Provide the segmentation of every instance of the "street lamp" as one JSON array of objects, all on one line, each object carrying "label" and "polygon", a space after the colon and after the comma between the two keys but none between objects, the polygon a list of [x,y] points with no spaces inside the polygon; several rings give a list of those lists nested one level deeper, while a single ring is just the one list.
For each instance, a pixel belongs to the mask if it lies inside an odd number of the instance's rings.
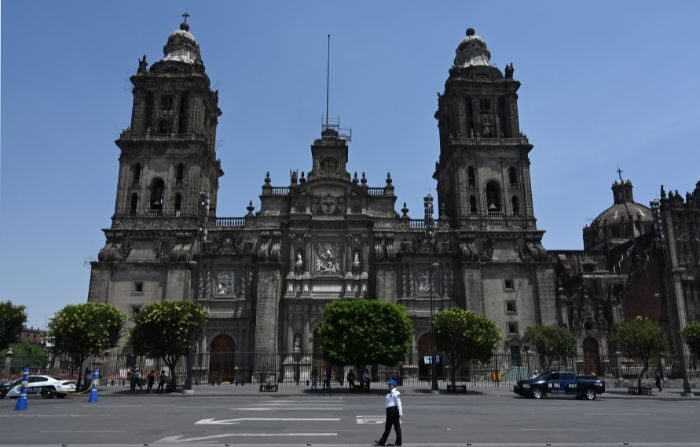
[{"label": "street lamp", "polygon": [[[207,238],[207,223],[210,204],[210,197],[208,192],[201,191],[199,197],[197,236],[198,240],[198,245],[196,255],[197,259],[195,273],[195,280],[194,300],[196,301],[199,296],[199,291],[201,287],[200,281],[201,267],[201,259],[203,250],[203,246]],[[194,354],[193,348],[196,341],[196,335],[193,333],[189,343],[190,344],[186,360],[186,378],[184,388],[187,392],[192,393]]]},{"label": "street lamp", "polygon": [[436,345],[434,327],[433,285],[434,281],[434,265],[433,258],[434,254],[435,234],[433,214],[433,196],[429,194],[424,197],[424,211],[425,239],[429,249],[429,289],[430,311],[431,339],[431,390],[436,394],[439,390],[437,378]]}]

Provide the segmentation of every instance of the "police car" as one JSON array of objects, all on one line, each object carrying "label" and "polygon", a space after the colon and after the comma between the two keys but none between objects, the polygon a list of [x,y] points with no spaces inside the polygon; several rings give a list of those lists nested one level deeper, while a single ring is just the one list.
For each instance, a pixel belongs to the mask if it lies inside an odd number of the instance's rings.
[{"label": "police car", "polygon": [[514,388],[514,392],[524,397],[531,397],[539,399],[548,395],[572,395],[578,398],[584,398],[588,400],[594,400],[596,396],[605,392],[605,381],[597,377],[579,377],[573,372],[550,371],[529,379],[518,381]]},{"label": "police car", "polygon": [[[27,395],[40,395],[43,397],[51,397],[64,398],[68,393],[76,392],[76,382],[72,380],[66,380],[55,377],[43,375],[28,375]],[[10,385],[9,389],[3,397],[16,398],[20,395],[20,391],[22,384],[22,379],[18,379]]]}]

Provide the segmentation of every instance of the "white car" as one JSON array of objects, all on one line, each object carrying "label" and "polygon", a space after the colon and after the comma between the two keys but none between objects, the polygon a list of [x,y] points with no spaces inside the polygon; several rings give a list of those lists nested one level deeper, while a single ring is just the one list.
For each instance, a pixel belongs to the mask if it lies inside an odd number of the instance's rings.
[{"label": "white car", "polygon": [[[40,395],[43,397],[51,397],[64,398],[67,394],[76,391],[76,382],[72,380],[66,380],[59,378],[43,375],[28,375],[27,395]],[[16,398],[20,395],[20,391],[22,384],[22,379],[17,379],[12,385],[4,397]]]}]

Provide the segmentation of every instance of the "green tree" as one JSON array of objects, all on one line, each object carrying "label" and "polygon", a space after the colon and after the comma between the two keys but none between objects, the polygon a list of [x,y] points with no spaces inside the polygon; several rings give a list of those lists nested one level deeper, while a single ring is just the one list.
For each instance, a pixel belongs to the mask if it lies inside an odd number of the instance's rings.
[{"label": "green tree", "polygon": [[25,306],[21,305],[15,306],[9,301],[0,302],[0,350],[3,350],[16,341],[27,319],[27,316],[25,312]]},{"label": "green tree", "polygon": [[664,336],[663,330],[655,323],[647,318],[637,316],[636,318],[617,324],[613,329],[609,338],[616,346],[619,351],[628,358],[636,359],[642,363],[643,368],[638,375],[638,387],[641,393],[641,381],[643,376],[649,368],[650,359],[654,356],[664,351],[667,347]]},{"label": "green tree", "polygon": [[360,371],[365,365],[374,364],[394,365],[406,358],[410,345],[410,341],[413,331],[405,306],[368,299],[334,300],[325,306],[322,313],[322,321],[318,329],[321,342],[321,351],[324,359],[334,365],[353,365]]},{"label": "green tree", "polygon": [[433,325],[436,339],[435,340],[437,349],[444,354],[450,365],[450,377],[453,387],[456,381],[456,370],[463,364],[472,360],[487,362],[492,356],[496,344],[500,339],[500,334],[495,324],[484,316],[459,308],[451,308],[439,312],[434,316]]},{"label": "green tree", "polygon": [[176,366],[181,357],[187,355],[194,350],[194,346],[204,324],[207,313],[204,308],[191,301],[165,301],[146,305],[134,314],[134,326],[131,331],[130,342],[135,354],[162,359],[171,371],[173,388],[177,385]]},{"label": "green tree", "polygon": [[698,358],[700,358],[700,322],[696,322],[686,326],[682,331],[682,335],[685,342],[688,346],[692,353]]},{"label": "green tree", "polygon": [[[23,367],[36,368],[46,368],[48,364],[48,354],[46,350],[42,345],[24,342],[22,342],[11,345],[14,359]],[[0,359],[4,359],[7,352],[6,350],[0,352]]]},{"label": "green tree", "polygon": [[[121,336],[126,317],[121,311],[111,305],[100,303],[85,303],[74,305],[68,305],[54,314],[48,325],[48,341],[53,344],[53,351],[57,354],[68,354],[80,373],[84,362],[88,357],[102,355],[108,350],[117,346]],[[79,374],[78,387],[81,383],[83,374]]]},{"label": "green tree", "polygon": [[524,340],[533,348],[538,355],[542,371],[550,371],[552,363],[556,360],[563,360],[568,357],[573,357],[576,353],[576,339],[569,329],[565,327],[557,326],[532,326],[527,329],[524,336]]}]

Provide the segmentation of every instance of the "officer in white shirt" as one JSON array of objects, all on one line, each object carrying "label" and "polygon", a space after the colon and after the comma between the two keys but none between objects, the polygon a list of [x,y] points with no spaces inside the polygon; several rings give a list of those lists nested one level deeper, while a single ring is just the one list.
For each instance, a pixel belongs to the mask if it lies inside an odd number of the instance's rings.
[{"label": "officer in white shirt", "polygon": [[403,414],[400,393],[396,388],[397,382],[394,378],[388,381],[389,393],[385,396],[386,418],[385,429],[381,439],[375,442],[374,446],[384,446],[390,433],[392,427],[393,425],[396,435],[396,440],[394,445],[398,446],[402,446],[402,439],[400,423],[400,418]]}]

